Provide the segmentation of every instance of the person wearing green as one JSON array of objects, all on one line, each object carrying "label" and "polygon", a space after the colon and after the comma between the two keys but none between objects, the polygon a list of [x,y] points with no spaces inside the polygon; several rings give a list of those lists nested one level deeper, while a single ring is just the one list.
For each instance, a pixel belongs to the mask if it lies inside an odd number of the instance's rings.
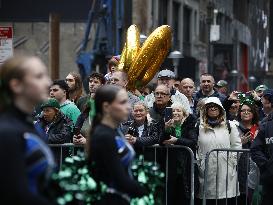
[{"label": "person wearing green", "polygon": [[51,86],[50,89],[50,96],[51,98],[55,98],[59,103],[61,112],[69,118],[73,123],[74,126],[76,122],[81,113],[80,111],[74,103],[69,100],[68,99],[69,92],[69,88],[65,80],[55,80]]},{"label": "person wearing green", "polygon": [[[168,204],[177,205],[181,204],[181,200],[186,205],[190,205],[191,187],[190,183],[191,175],[190,177],[191,169],[191,158],[188,151],[180,149],[175,150],[168,150],[168,158],[172,160],[168,160],[168,181],[167,185],[169,193],[168,194]],[[189,113],[188,109],[185,109],[186,106],[179,102],[174,102],[171,107],[173,115],[172,119],[165,123],[165,130],[163,134],[164,135],[162,143],[166,145],[182,145],[190,148],[195,155],[196,150],[197,140],[198,139],[197,132],[195,125],[196,123],[196,119],[193,115]],[[198,192],[198,183],[196,183],[194,188],[195,194]],[[197,174],[195,177],[195,182],[198,182]],[[197,170],[197,167],[194,168]]]}]

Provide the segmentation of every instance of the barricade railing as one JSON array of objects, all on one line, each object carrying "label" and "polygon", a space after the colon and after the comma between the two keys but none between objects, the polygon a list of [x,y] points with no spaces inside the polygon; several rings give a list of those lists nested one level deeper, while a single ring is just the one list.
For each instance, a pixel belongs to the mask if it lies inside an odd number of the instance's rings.
[{"label": "barricade railing", "polygon": [[[250,153],[250,149],[214,149],[206,154],[205,161],[204,180],[202,198],[202,205],[206,205],[208,190],[208,185],[211,185],[209,192],[210,190],[211,196],[215,188],[215,194],[213,198],[216,205],[218,204],[218,200],[220,200],[219,193],[219,164],[222,168],[224,163],[226,168],[225,185],[225,198],[221,197],[222,200],[225,200],[226,204],[228,204],[228,186],[230,189],[229,180],[230,174],[229,169],[231,168],[229,165],[231,159],[236,163],[232,165],[236,167],[236,184],[235,182],[236,190],[236,195],[233,197],[235,201],[233,204],[240,205],[247,204],[245,205],[251,204],[248,201],[248,184],[249,174],[250,166],[249,168]],[[239,190],[239,183],[238,172],[240,168],[239,165],[239,160],[243,153],[245,153],[246,167],[243,167],[247,177],[245,183],[246,188],[245,193],[245,202],[242,204],[242,202],[239,203],[238,198],[240,193]],[[215,178],[215,186],[208,182],[208,174],[213,171],[209,169],[213,165],[209,163],[214,157],[214,164],[216,159],[216,169]],[[214,179],[210,178],[213,182],[214,185]],[[218,156],[222,156],[221,160]],[[224,158],[222,157],[226,157],[226,161]],[[220,180],[223,181],[223,177]]]},{"label": "barricade railing", "polygon": [[[195,196],[194,189],[194,167],[196,162],[195,157],[193,152],[189,147],[177,145],[169,145],[165,146],[155,145],[154,146],[144,147],[145,151],[147,149],[154,149],[154,163],[157,163],[158,159],[158,150],[161,149],[166,149],[166,165],[165,182],[166,184],[165,189],[166,205],[168,205],[168,197],[167,199],[168,193],[168,185],[167,187],[168,181],[168,175],[169,157],[169,149],[178,150],[184,150],[188,152],[190,156],[190,178],[191,176],[190,183],[191,194],[190,199],[190,205],[194,205],[194,200]],[[72,143],[67,143],[65,144],[50,144],[48,145],[52,148],[60,148],[60,153],[59,160],[60,158],[59,167],[61,167],[63,160],[63,149],[66,148],[70,148],[74,150],[70,153],[73,155],[75,154],[74,149],[78,147],[81,148],[85,147],[82,145],[75,145]],[[181,200],[181,204],[184,204],[183,200],[182,202]]]},{"label": "barricade railing", "polygon": [[59,157],[59,165],[57,166],[61,167],[63,162],[63,156],[64,148],[71,149],[68,151],[72,151],[70,153],[72,156],[75,155],[75,148],[77,148],[84,149],[84,145],[78,145],[71,143],[66,143],[64,144],[48,144],[49,146],[50,147],[54,149],[57,148],[55,149],[59,148],[60,153],[58,157]]},{"label": "barricade railing", "polygon": [[[145,149],[154,149],[155,163],[157,160],[157,149],[166,149],[166,167],[165,180],[166,187],[165,187],[166,205],[167,205],[168,199],[168,188],[167,183],[168,185],[168,180],[169,154],[169,149],[183,150],[187,151],[190,155],[190,173],[191,181],[190,185],[191,189],[190,200],[190,205],[194,205],[194,201],[195,197],[194,188],[194,167],[196,162],[194,154],[192,150],[188,147],[180,145],[167,145],[163,146],[157,145],[153,145],[155,146],[145,147]],[[181,204],[184,204],[184,202],[181,202]]]}]

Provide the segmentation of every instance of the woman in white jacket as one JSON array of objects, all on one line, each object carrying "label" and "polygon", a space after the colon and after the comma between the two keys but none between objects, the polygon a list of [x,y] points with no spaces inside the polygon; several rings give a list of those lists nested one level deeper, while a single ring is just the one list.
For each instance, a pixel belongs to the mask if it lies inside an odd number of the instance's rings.
[{"label": "woman in white jacket", "polygon": [[[231,121],[227,123],[226,117],[226,113],[219,99],[215,97],[208,97],[206,100],[200,114],[199,136],[198,143],[198,152],[197,157],[199,165],[199,171],[200,189],[199,198],[203,198],[204,179],[205,161],[206,154],[213,149],[241,149],[241,138],[240,140],[238,129],[235,123]],[[237,174],[236,168],[237,162],[237,154],[233,153],[229,153],[229,158],[227,163],[228,156],[226,152],[219,152],[218,156],[218,174],[217,172],[217,152],[211,152],[209,159],[208,170],[206,187],[207,187],[206,197],[207,201],[207,205],[215,204],[215,199],[219,199],[217,205],[226,204],[226,195],[228,199],[228,204],[235,204],[236,190],[238,190]],[[218,185],[216,185],[216,177],[218,175]],[[226,176],[228,183],[226,187]],[[240,195],[238,191],[236,195]],[[228,163],[228,169],[226,168]]]}]

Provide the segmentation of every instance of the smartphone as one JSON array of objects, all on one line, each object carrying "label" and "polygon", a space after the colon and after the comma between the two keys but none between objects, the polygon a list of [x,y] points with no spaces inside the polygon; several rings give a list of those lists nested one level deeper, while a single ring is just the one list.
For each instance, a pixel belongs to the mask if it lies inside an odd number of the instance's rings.
[{"label": "smartphone", "polygon": [[74,135],[78,136],[80,134],[81,128],[79,127],[75,127],[74,130]]},{"label": "smartphone", "polygon": [[133,127],[129,127],[127,134],[129,134],[135,137],[136,133],[136,131]]},{"label": "smartphone", "polygon": [[165,109],[165,113],[164,118],[165,122],[167,122],[171,119],[173,118],[173,112],[171,107],[166,107]]}]

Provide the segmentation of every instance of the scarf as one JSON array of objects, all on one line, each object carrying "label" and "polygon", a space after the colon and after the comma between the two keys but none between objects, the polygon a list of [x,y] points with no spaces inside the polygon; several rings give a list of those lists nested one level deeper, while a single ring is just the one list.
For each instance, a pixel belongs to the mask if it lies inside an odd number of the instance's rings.
[{"label": "scarf", "polygon": [[208,124],[213,128],[220,125],[220,123],[218,119],[210,118],[208,118]]},{"label": "scarf", "polygon": [[175,134],[177,138],[182,138],[182,133],[183,129],[182,129],[181,125],[177,124],[176,126],[175,124]]}]

